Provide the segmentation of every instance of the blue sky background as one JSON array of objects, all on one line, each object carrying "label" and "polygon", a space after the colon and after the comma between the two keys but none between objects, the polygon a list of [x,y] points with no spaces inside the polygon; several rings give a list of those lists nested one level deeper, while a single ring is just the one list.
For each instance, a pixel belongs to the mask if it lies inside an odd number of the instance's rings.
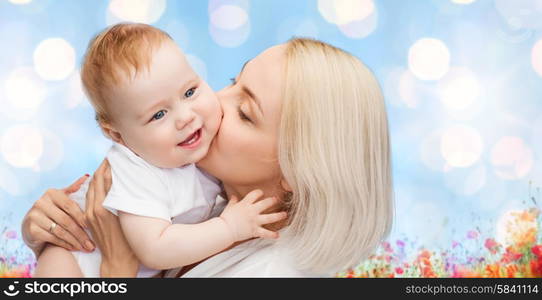
[{"label": "blue sky background", "polygon": [[[19,231],[20,221],[31,205],[49,187],[64,187],[83,174],[92,173],[101,161],[110,144],[101,134],[93,119],[93,111],[81,91],[78,74],[79,65],[90,38],[108,25],[124,20],[147,22],[167,31],[187,53],[195,68],[216,91],[227,85],[246,61],[272,45],[286,41],[294,35],[314,37],[335,45],[357,56],[374,71],[384,91],[388,110],[393,151],[394,189],[397,207],[392,239],[403,238],[431,248],[446,248],[476,228],[484,235],[498,237],[499,220],[508,211],[531,206],[530,196],[541,197],[537,189],[542,184],[542,42],[542,1],[463,0],[419,1],[324,0],[316,1],[250,1],[246,0],[202,1],[128,1],[98,1],[0,0],[0,173],[0,225]],[[19,240],[9,248],[17,248],[23,243]]]}]

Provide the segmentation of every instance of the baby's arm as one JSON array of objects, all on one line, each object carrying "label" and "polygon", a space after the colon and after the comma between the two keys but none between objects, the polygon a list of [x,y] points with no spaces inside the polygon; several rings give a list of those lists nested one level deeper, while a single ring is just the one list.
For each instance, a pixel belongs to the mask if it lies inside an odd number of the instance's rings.
[{"label": "baby's arm", "polygon": [[130,245],[141,262],[149,268],[158,269],[166,269],[184,266],[200,261],[225,249],[235,242],[257,237],[277,238],[278,234],[263,228],[262,225],[277,222],[287,217],[285,212],[266,214],[261,213],[278,202],[275,198],[267,198],[256,202],[263,194],[260,190],[250,192],[243,200],[238,201],[233,197],[220,216],[198,224],[173,224],[161,219],[139,216],[119,211],[119,218],[126,237]]}]

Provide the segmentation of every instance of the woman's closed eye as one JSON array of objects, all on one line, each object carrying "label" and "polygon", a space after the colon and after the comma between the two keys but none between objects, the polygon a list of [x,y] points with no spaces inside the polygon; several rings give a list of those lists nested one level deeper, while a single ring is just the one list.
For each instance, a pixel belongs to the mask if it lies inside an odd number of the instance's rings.
[{"label": "woman's closed eye", "polygon": [[167,111],[165,110],[161,110],[159,111],[152,116],[149,122],[150,122],[161,119],[166,115]]},{"label": "woman's closed eye", "polygon": [[237,108],[238,113],[241,120],[251,122],[252,124],[252,120],[242,111],[240,104]]}]

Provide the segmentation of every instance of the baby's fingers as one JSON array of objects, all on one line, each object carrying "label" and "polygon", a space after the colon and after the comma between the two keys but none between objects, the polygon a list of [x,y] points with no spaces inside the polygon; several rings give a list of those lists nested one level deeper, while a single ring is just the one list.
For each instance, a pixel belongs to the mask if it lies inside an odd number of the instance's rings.
[{"label": "baby's fingers", "polygon": [[263,238],[273,239],[277,239],[279,236],[278,232],[274,232],[263,228],[259,228],[257,232],[257,236]]},{"label": "baby's fingers", "polygon": [[254,205],[256,208],[258,212],[260,212],[265,211],[265,210],[270,208],[275,205],[279,202],[277,198],[275,197],[269,197],[255,203]]},{"label": "baby's fingers", "polygon": [[258,218],[259,223],[263,225],[264,224],[269,224],[273,223],[286,219],[287,215],[287,213],[285,212],[277,212],[279,213],[275,213],[260,215]]},{"label": "baby's fingers", "polygon": [[247,194],[243,199],[242,202],[247,202],[251,204],[253,203],[261,197],[263,196],[263,191],[256,189]]}]

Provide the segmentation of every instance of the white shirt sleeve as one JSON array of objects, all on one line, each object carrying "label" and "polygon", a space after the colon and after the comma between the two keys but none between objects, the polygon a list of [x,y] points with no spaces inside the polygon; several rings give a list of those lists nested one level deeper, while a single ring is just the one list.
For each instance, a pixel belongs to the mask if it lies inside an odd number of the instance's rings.
[{"label": "white shirt sleeve", "polygon": [[107,158],[111,166],[112,178],[112,186],[104,201],[103,206],[116,215],[118,210],[142,216],[158,218],[171,222],[170,207],[170,199],[167,182],[159,168],[153,166],[146,162],[124,146],[115,143],[108,153]]}]

